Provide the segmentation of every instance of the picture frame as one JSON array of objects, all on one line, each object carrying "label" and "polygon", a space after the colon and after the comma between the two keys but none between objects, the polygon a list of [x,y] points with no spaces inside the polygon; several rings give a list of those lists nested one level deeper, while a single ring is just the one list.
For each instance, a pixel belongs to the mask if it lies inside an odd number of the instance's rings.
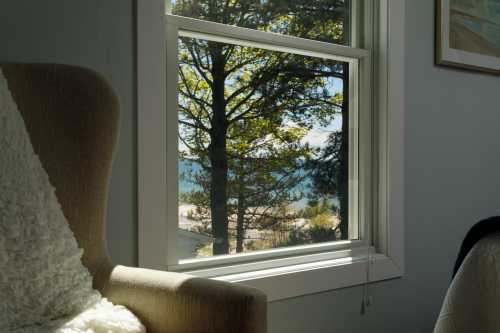
[{"label": "picture frame", "polygon": [[500,0],[436,0],[436,61],[438,65],[448,66],[500,75]]}]

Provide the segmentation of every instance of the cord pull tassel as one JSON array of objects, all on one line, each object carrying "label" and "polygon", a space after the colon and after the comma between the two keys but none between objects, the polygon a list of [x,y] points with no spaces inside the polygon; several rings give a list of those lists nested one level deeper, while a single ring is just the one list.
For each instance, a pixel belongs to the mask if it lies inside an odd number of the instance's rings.
[{"label": "cord pull tassel", "polygon": [[365,268],[366,278],[365,282],[363,284],[363,293],[361,305],[361,315],[364,315],[366,312],[368,307],[370,307],[373,303],[373,299],[371,295],[370,294],[369,288],[370,284],[370,273],[371,267],[374,263],[374,261],[371,255],[371,250],[368,246],[366,256],[366,264]]}]

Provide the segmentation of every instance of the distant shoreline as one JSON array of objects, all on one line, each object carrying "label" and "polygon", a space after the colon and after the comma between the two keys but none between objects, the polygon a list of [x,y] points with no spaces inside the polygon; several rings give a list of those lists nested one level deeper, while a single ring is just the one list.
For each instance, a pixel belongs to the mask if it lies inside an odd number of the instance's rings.
[{"label": "distant shoreline", "polygon": [[[308,195],[313,193],[312,189],[308,188],[310,180],[311,179],[307,178],[298,184],[294,188],[289,191],[301,192],[306,196],[300,200],[291,203],[289,204],[298,210],[302,209],[306,207],[309,200]],[[189,169],[194,170],[192,171],[196,172],[202,169],[196,162],[179,159],[179,173],[185,172]],[[186,194],[194,190],[200,190],[201,188],[194,184],[186,180],[181,180],[179,176],[179,194]],[[339,201],[336,196],[328,200],[337,206],[339,205]],[[189,163],[193,166],[188,166]],[[181,204],[179,201],[179,205]]]}]

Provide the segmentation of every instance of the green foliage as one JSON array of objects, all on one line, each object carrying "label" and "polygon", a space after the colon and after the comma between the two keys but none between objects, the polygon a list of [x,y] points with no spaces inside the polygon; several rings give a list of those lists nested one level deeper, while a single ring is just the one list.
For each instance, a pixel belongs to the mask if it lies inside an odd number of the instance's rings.
[{"label": "green foliage", "polygon": [[287,246],[313,244],[319,242],[334,241],[338,239],[339,230],[338,229],[338,219],[331,209],[331,205],[325,200],[319,201],[310,201],[308,206],[303,209],[300,213],[300,216],[308,220],[307,226],[299,230],[292,230],[289,235],[287,240],[281,243],[280,246]]},{"label": "green foliage", "polygon": [[[326,87],[331,79],[343,79],[345,69],[342,63],[335,61],[184,37],[179,39],[179,137],[181,144],[180,157],[202,166],[200,170],[190,171],[180,176],[196,185],[195,190],[184,195],[181,199],[198,207],[189,218],[204,222],[206,231],[211,230],[215,239],[235,237],[241,250],[247,228],[273,230],[299,216],[288,211],[287,205],[304,197],[302,192],[293,189],[307,176],[297,171],[303,169],[306,161],[310,164],[317,159],[317,151],[301,141],[315,124],[328,124],[334,116],[342,114],[342,94],[334,94]],[[346,43],[348,36],[346,14],[349,4],[342,0],[177,0],[173,9],[174,14],[187,16],[255,29],[338,43]],[[324,216],[317,217],[306,239],[321,239],[331,211],[323,207]],[[225,246],[216,251],[229,251],[231,240],[225,239]],[[214,213],[216,207],[219,212],[227,212],[224,218]]]},{"label": "green foliage", "polygon": [[292,35],[297,37],[310,38],[340,44],[345,44],[349,36],[348,25],[348,14],[350,7],[350,1],[346,0],[233,0],[226,1],[218,0],[181,0],[176,2],[173,10],[174,14],[191,17],[254,29]]},{"label": "green foliage", "polygon": [[310,222],[311,226],[316,227],[327,229],[330,228],[330,229],[334,227],[334,216],[330,213],[322,213],[312,218]]},{"label": "green foliage", "polygon": [[305,207],[300,213],[301,217],[308,219],[314,218],[315,217],[321,214],[328,213],[328,214],[332,212],[330,205],[326,200],[322,200],[320,201],[310,201],[308,206]]},{"label": "green foliage", "polygon": [[329,242],[337,240],[338,231],[335,229],[327,228],[319,226],[314,226],[309,229],[305,230],[295,230],[291,232],[288,239],[280,244],[280,246],[294,246],[312,244],[324,242]]}]

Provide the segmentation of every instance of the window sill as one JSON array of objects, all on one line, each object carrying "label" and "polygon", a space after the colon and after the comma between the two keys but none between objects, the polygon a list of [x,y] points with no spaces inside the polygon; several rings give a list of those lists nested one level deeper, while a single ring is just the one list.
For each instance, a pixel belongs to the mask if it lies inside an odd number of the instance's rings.
[{"label": "window sill", "polygon": [[[354,256],[275,268],[213,277],[216,280],[242,284],[260,289],[267,294],[269,302],[342,288],[363,284],[367,282],[374,282],[401,277],[404,273],[391,258],[382,254],[375,254],[371,255],[369,275],[367,273],[367,255]],[[196,271],[190,273],[196,276]]]}]

